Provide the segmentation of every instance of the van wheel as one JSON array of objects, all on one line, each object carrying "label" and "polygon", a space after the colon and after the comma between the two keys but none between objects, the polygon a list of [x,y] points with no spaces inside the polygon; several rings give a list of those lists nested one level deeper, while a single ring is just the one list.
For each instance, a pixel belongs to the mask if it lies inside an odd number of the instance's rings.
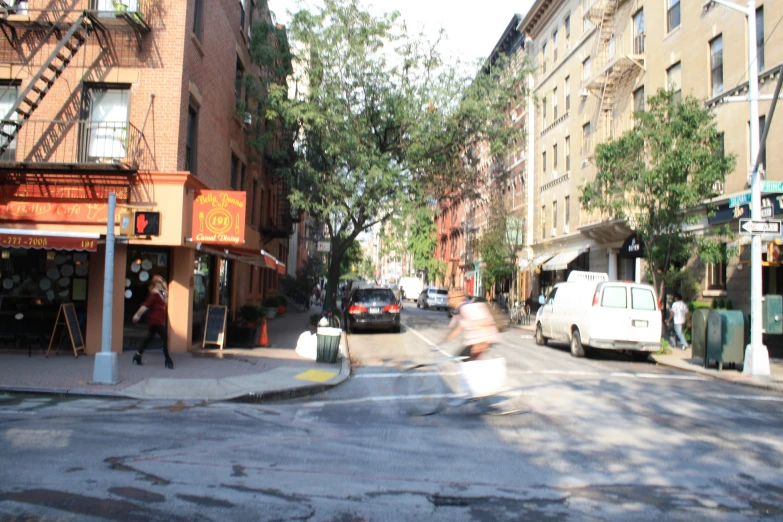
[{"label": "van wheel", "polygon": [[535,340],[537,345],[546,345],[548,340],[543,334],[542,328],[540,323],[538,323],[536,329],[535,336]]},{"label": "van wheel", "polygon": [[571,355],[574,357],[585,357],[585,351],[581,341],[581,337],[578,329],[574,329],[572,333],[571,344]]}]

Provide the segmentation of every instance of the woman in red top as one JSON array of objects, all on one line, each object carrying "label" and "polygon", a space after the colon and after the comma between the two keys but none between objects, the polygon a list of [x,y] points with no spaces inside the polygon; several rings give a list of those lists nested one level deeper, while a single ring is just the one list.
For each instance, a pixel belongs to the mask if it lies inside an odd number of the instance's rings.
[{"label": "woman in red top", "polygon": [[133,363],[142,365],[142,354],[156,334],[160,336],[162,341],[162,348],[165,359],[165,366],[170,369],[173,369],[173,362],[168,354],[166,330],[165,326],[167,314],[167,294],[166,283],[161,276],[157,275],[152,278],[149,290],[149,294],[147,298],[133,317],[133,322],[137,324],[143,314],[147,313],[148,334],[141,346],[133,358]]}]

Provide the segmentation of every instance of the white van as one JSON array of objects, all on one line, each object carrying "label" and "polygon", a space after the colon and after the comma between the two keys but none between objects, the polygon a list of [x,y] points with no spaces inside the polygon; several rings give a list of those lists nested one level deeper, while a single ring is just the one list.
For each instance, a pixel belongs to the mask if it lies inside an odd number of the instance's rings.
[{"label": "white van", "polygon": [[619,281],[609,281],[606,274],[574,271],[567,282],[556,284],[536,314],[536,343],[543,346],[550,339],[569,342],[571,346],[571,356],[584,357],[586,347],[630,351],[634,359],[645,360],[650,352],[659,351],[661,344],[662,317],[656,301],[653,286]]},{"label": "white van", "polygon": [[400,291],[401,298],[412,301],[416,301],[423,290],[425,285],[421,280],[415,277],[401,277],[398,284]]}]

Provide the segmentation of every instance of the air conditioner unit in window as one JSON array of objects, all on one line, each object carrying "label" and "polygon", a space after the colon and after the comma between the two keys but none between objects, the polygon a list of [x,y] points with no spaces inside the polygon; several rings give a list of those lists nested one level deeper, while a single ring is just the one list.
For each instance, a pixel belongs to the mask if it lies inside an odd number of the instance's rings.
[{"label": "air conditioner unit in window", "polygon": [[585,98],[589,96],[589,91],[586,89],[583,89],[579,90],[579,96],[583,98]]},{"label": "air conditioner unit in window", "polygon": [[250,127],[252,124],[252,114],[249,112],[245,112],[244,115],[244,122],[245,126]]},{"label": "air conditioner unit in window", "polygon": [[551,230],[551,236],[554,237],[557,235],[557,231],[556,227],[553,227]]},{"label": "air conditioner unit in window", "polygon": [[568,234],[569,232],[569,228],[568,224],[564,224],[566,225],[563,225],[563,232],[564,234]]},{"label": "air conditioner unit in window", "polygon": [[715,182],[713,185],[713,191],[714,195],[720,195],[724,194],[725,187],[723,182]]}]

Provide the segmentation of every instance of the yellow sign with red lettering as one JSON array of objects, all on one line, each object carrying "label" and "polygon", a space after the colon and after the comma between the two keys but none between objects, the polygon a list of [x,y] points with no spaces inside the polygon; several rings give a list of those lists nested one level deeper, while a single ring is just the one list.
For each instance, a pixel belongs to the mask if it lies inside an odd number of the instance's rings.
[{"label": "yellow sign with red lettering", "polygon": [[210,244],[239,245],[245,243],[246,191],[237,191],[197,190],[194,195],[192,226],[192,233],[193,241]]}]

